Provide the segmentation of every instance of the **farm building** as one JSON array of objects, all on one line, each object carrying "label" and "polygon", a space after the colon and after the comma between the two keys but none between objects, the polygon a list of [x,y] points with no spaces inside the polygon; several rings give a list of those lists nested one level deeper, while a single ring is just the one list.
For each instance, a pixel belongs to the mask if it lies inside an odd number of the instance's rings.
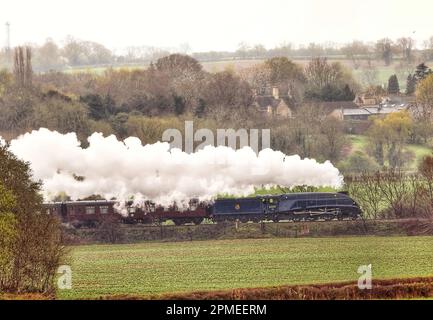
[{"label": "farm building", "polygon": [[368,120],[370,116],[384,116],[391,113],[406,110],[407,106],[403,104],[401,105],[391,105],[383,104],[385,105],[380,104],[380,105],[358,108],[351,108],[345,109],[343,108],[334,110],[330,115],[335,117],[338,119],[347,121],[354,120],[360,121],[364,121]]},{"label": "farm building", "polygon": [[275,87],[272,90],[272,95],[256,95],[254,104],[256,108],[262,113],[268,116],[275,116],[285,118],[291,118],[293,114],[292,115],[292,110],[289,106],[291,98],[288,94],[281,97],[279,93],[279,88]]}]

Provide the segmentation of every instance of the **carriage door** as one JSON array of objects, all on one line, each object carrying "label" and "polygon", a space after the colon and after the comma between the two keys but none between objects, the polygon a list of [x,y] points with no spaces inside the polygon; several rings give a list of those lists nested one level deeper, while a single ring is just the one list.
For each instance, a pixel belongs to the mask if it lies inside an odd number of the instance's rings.
[{"label": "carriage door", "polygon": [[61,218],[62,222],[67,222],[67,207],[65,203],[62,203],[59,208],[60,212],[59,211]]}]

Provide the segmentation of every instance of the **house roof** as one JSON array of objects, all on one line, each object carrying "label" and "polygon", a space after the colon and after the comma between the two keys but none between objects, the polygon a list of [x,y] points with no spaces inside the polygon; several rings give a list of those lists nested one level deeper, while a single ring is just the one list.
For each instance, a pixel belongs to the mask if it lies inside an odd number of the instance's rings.
[{"label": "house roof", "polygon": [[367,110],[363,108],[352,108],[348,109],[343,109],[342,111],[344,116],[348,116],[363,115],[371,115],[371,113]]},{"label": "house roof", "polygon": [[310,103],[314,106],[316,106],[323,109],[326,113],[330,113],[335,110],[338,109],[353,109],[358,108],[358,105],[352,101],[334,101],[330,102],[316,102]]},{"label": "house roof", "polygon": [[365,109],[371,114],[387,114],[403,110],[405,109],[404,106],[385,106],[381,107],[377,106],[373,106],[371,107],[367,107],[363,108]]},{"label": "house roof", "polygon": [[377,106],[366,107],[360,108],[354,108],[344,109],[342,110],[343,116],[355,116],[360,115],[358,116],[365,115],[369,116],[371,115],[388,114],[399,111],[404,110],[405,110],[405,107],[400,105],[398,106],[381,106],[377,105]]},{"label": "house roof", "polygon": [[282,100],[280,99],[276,99],[272,96],[257,96],[255,100],[257,104],[258,104],[260,108],[266,108],[269,106],[276,107],[279,103]]},{"label": "house roof", "polygon": [[271,108],[275,108],[282,102],[284,102],[288,107],[288,104],[284,97],[277,99],[276,99],[272,96],[267,96],[257,96],[255,99],[256,104],[258,105],[260,109],[265,109],[269,106],[273,107]]}]

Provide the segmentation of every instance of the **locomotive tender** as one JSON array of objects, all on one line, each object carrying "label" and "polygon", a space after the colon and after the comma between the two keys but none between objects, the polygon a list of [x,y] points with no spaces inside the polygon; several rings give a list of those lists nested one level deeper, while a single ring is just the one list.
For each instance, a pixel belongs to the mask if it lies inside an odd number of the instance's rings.
[{"label": "locomotive tender", "polygon": [[175,205],[165,208],[146,201],[143,206],[136,207],[128,203],[120,209],[118,201],[73,201],[50,203],[45,204],[48,213],[58,215],[63,223],[68,223],[78,227],[83,226],[94,226],[108,220],[131,224],[140,223],[146,224],[157,223],[171,220],[177,225],[189,223],[200,224],[205,218],[217,222],[238,220],[242,222],[277,221],[285,220],[298,221],[357,219],[361,216],[361,210],[357,203],[345,193],[312,193],[291,193],[279,195],[260,196],[244,198],[228,199],[216,199],[213,204],[202,203],[197,200],[191,200],[187,208],[180,209]]}]

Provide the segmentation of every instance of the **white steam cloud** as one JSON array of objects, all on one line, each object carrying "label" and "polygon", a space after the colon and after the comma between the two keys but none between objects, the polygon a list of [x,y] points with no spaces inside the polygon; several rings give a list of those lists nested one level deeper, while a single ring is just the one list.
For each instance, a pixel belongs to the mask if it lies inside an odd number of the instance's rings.
[{"label": "white steam cloud", "polygon": [[339,187],[342,183],[342,177],[337,169],[328,161],[320,163],[313,159],[301,159],[298,155],[288,156],[280,152],[269,149],[262,150],[258,155],[249,147],[237,150],[227,147],[215,147],[209,146],[195,153],[188,154],[178,149],[171,150],[168,143],[158,143],[143,146],[138,138],[130,137],[121,142],[114,136],[105,137],[99,133],[94,133],[88,138],[89,146],[82,149],[75,133],[62,134],[41,128],[40,130],[25,134],[10,142],[10,150],[19,157],[31,163],[35,179],[42,180],[45,198],[48,200],[63,191],[74,199],[82,198],[94,194],[99,194],[109,199],[113,197],[124,200],[132,198],[152,200],[162,205],[167,205],[176,202],[181,203],[193,198],[209,200],[220,194],[248,195],[254,192],[254,187],[278,185],[288,187],[297,185],[328,186]]}]

